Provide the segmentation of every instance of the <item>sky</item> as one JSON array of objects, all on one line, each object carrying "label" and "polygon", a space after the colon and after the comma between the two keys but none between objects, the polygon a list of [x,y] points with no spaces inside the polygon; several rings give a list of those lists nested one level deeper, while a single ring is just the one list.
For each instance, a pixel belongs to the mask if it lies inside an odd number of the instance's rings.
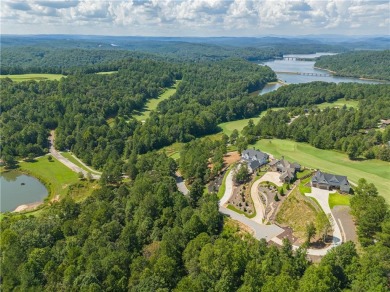
[{"label": "sky", "polygon": [[353,0],[331,0],[325,1],[309,0],[166,0],[5,0],[1,0],[1,34],[64,34],[150,36],[253,36],[276,35],[338,34],[355,35],[390,35],[390,0],[383,1]]}]

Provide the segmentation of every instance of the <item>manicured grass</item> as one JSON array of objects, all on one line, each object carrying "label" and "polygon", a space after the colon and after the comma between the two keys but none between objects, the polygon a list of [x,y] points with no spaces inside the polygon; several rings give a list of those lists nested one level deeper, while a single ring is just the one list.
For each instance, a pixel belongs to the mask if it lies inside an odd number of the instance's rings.
[{"label": "manicured grass", "polygon": [[374,183],[377,188],[380,195],[384,196],[386,200],[390,203],[390,163],[378,160],[351,161],[346,154],[330,150],[322,150],[305,143],[301,143],[288,140],[272,139],[262,139],[255,144],[256,147],[263,151],[270,153],[279,158],[283,156],[288,160],[297,162],[304,166],[320,170],[326,172],[341,175],[346,175],[351,183],[357,183],[360,178],[364,178],[369,182]]},{"label": "manicured grass", "polygon": [[69,152],[61,152],[62,157],[63,156],[73,163],[86,171],[91,173],[94,174],[100,174],[102,173],[95,170],[91,171],[91,170],[87,168],[82,164]]},{"label": "manicured grass", "polygon": [[356,100],[350,100],[340,99],[336,101],[331,103],[326,102],[318,105],[316,106],[320,109],[323,109],[327,107],[334,108],[334,107],[338,107],[340,108],[344,106],[345,104],[348,108],[349,107],[357,108],[359,102]]},{"label": "manicured grass", "polygon": [[311,188],[310,186],[306,186],[309,182],[311,179],[311,177],[309,177],[307,178],[303,180],[302,179],[298,187],[300,191],[301,194],[304,195],[307,193],[311,193]]},{"label": "manicured grass", "polygon": [[306,169],[300,172],[297,172],[296,175],[297,179],[301,179],[303,177],[312,173],[313,171],[314,170]]},{"label": "manicured grass", "polygon": [[352,196],[348,195],[340,194],[336,192],[329,195],[329,205],[331,209],[335,206],[340,205],[344,205],[349,206],[350,204],[350,197]]},{"label": "manicured grass", "polygon": [[156,99],[150,99],[145,105],[144,109],[138,113],[134,114],[134,118],[135,118],[140,121],[146,120],[150,115],[151,111],[152,111],[156,110],[157,106],[160,102],[169,98],[176,92],[177,88],[177,87],[180,83],[181,82],[177,80],[173,86],[169,88],[168,88]]},{"label": "manicured grass", "polygon": [[53,162],[49,162],[47,157],[45,156],[40,158],[39,158],[34,162],[21,162],[20,164],[21,170],[27,172],[33,176],[41,180],[48,188],[50,193],[49,198],[53,198],[57,195],[63,196],[67,193],[69,185],[79,182],[78,174],[74,172],[61,163],[53,157]]},{"label": "manicured grass", "polygon": [[109,71],[105,72],[98,72],[95,74],[104,75],[108,75],[113,74],[119,72],[117,71]]},{"label": "manicured grass", "polygon": [[160,150],[158,151],[165,152],[167,156],[173,158],[174,160],[178,160],[180,157],[180,152],[185,144],[183,143],[177,142],[173,144],[168,146],[164,147]]},{"label": "manicured grass", "polygon": [[[249,120],[252,119],[255,125],[259,122],[262,117],[266,115],[267,111],[262,111],[261,114],[257,116],[252,118],[239,120],[222,123],[218,125],[222,130],[224,134],[230,136],[235,129],[237,129],[239,133],[243,130],[244,127],[248,125]],[[274,108],[271,110],[276,111],[284,109],[285,108]]]},{"label": "manicured grass", "polygon": [[19,82],[29,80],[34,80],[38,81],[43,80],[58,80],[65,76],[61,74],[21,74],[19,75],[0,75],[0,78],[9,78],[16,82]]}]

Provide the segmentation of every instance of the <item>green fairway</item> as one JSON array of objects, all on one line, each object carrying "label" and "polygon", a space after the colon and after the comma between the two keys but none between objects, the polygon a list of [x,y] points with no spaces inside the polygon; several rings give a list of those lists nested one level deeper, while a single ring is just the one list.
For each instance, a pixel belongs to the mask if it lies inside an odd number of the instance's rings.
[{"label": "green fairway", "polygon": [[69,185],[79,182],[78,174],[74,172],[65,166],[53,157],[53,162],[49,162],[47,155],[39,158],[34,162],[21,162],[20,164],[21,170],[25,171],[44,182],[49,189],[50,194],[49,197],[52,198],[57,195],[64,196],[67,192]]},{"label": "green fairway", "polygon": [[349,107],[357,108],[358,106],[359,101],[355,100],[350,100],[340,99],[332,103],[325,102],[316,106],[320,109],[323,109],[327,107],[334,108],[334,107],[338,107],[340,108],[344,106],[345,104],[348,108]]},{"label": "green fairway", "polygon": [[390,203],[390,163],[388,162],[377,160],[353,161],[349,160],[346,154],[330,150],[324,150],[318,149],[305,143],[300,143],[288,140],[272,139],[262,139],[255,144],[256,147],[263,151],[270,153],[279,158],[283,156],[288,160],[296,161],[304,166],[335,174],[347,176],[352,183],[356,183],[360,178],[364,178],[369,182],[374,183],[381,195]]},{"label": "green fairway", "polygon": [[[249,119],[245,119],[233,121],[222,123],[218,125],[226,135],[230,136],[235,129],[237,129],[239,133],[243,130],[244,127],[248,125],[249,120],[252,119],[255,125],[256,124],[257,124],[262,117],[266,115],[267,111],[262,111],[261,114],[255,117]],[[271,110],[276,111],[285,109],[281,107],[282,108],[274,108]]]},{"label": "green fairway", "polygon": [[143,121],[147,119],[152,111],[156,110],[157,106],[160,102],[169,98],[175,93],[180,82],[180,81],[177,80],[174,85],[168,88],[156,99],[150,99],[145,105],[144,109],[138,113],[134,114],[134,118],[135,118],[140,121]]},{"label": "green fairway", "polygon": [[62,77],[66,77],[66,76],[59,74],[22,74],[18,75],[0,75],[0,78],[9,78],[16,82],[18,82],[30,80],[34,80],[38,81],[45,80],[58,80],[62,78]]},{"label": "green fairway", "polygon": [[98,72],[95,74],[104,75],[108,75],[113,74],[119,72],[117,71],[109,71],[105,72]]},{"label": "green fairway", "polygon": [[91,170],[92,168],[90,167],[91,169],[89,169],[86,167],[75,158],[72,153],[68,152],[61,152],[62,157],[63,156],[76,165],[88,172],[91,172],[93,174],[100,174],[102,173],[96,170]]}]

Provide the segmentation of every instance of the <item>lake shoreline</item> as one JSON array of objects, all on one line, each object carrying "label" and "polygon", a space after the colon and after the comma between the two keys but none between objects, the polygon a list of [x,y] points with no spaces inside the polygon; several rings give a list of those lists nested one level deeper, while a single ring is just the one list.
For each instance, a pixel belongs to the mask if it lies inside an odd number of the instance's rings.
[{"label": "lake shoreline", "polygon": [[373,81],[379,82],[388,83],[390,82],[389,80],[378,79],[372,78],[361,77],[357,77],[345,75],[337,75],[339,74],[338,72],[323,68],[315,66],[314,67],[315,69],[322,70],[326,71],[336,76],[340,77],[355,78],[360,80]]},{"label": "lake shoreline", "polygon": [[[35,198],[38,200],[28,203],[23,203],[19,202],[19,205],[16,206],[16,208],[4,211],[1,211],[0,213],[4,214],[9,212],[12,213],[18,213],[27,211],[27,212],[31,211],[36,210],[40,207],[44,207],[43,206],[48,200],[51,194],[51,190],[50,187],[47,182],[41,178],[19,167],[18,168],[12,169],[7,169],[3,168],[0,173],[1,175],[6,174],[10,174],[14,173],[16,174],[18,178],[21,174],[37,181],[44,187],[46,195],[42,198]],[[28,187],[30,183],[26,182],[26,187]],[[24,182],[20,184],[24,185]]]}]

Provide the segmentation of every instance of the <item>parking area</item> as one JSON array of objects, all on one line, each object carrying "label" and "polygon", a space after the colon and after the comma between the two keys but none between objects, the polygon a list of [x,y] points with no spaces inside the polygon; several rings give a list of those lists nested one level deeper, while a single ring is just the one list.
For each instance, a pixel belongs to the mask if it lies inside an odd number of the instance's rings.
[{"label": "parking area", "polygon": [[344,240],[346,241],[350,241],[357,242],[356,226],[355,226],[352,215],[350,215],[350,207],[348,206],[335,206],[332,210],[333,215],[340,225],[345,237]]},{"label": "parking area", "polygon": [[259,183],[260,182],[268,181],[273,183],[278,186],[282,186],[284,184],[280,181],[279,176],[280,178],[280,173],[276,172],[267,172],[259,179]]}]

